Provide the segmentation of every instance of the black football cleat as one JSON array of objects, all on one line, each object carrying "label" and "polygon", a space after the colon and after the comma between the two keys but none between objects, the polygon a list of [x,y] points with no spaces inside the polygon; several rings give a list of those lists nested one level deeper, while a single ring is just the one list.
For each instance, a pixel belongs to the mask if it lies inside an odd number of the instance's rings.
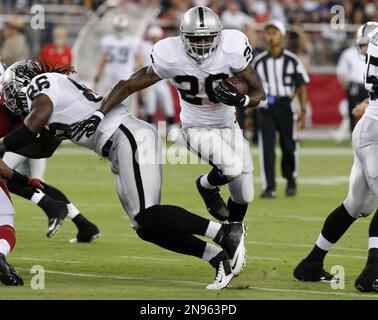
[{"label": "black football cleat", "polygon": [[48,196],[44,196],[38,204],[45,212],[48,218],[48,229],[46,234],[48,238],[52,237],[56,234],[63,223],[68,213],[67,205],[64,201],[54,200]]},{"label": "black football cleat", "polygon": [[200,182],[201,176],[196,180],[196,185],[199,192],[204,201],[208,211],[212,216],[218,220],[223,221],[227,220],[229,218],[230,214],[226,204],[221,197],[219,193],[219,188],[212,189],[208,189],[201,186]]},{"label": "black football cleat", "polygon": [[21,277],[18,272],[14,269],[14,267],[8,264],[6,260],[4,255],[0,253],[0,280],[3,285],[8,286],[23,286],[24,283]]},{"label": "black football cleat", "polygon": [[296,195],[297,191],[296,182],[294,181],[289,181],[285,190],[285,195],[288,197],[292,197]]},{"label": "black football cleat", "polygon": [[93,241],[98,238],[99,238],[100,234],[100,231],[96,225],[90,222],[87,222],[85,226],[80,228],[75,238],[71,239],[69,242],[73,244],[76,243],[89,243]]},{"label": "black football cleat", "polygon": [[355,288],[361,292],[378,292],[378,264],[367,264],[361,273],[358,277],[355,282]]},{"label": "black football cleat", "polygon": [[293,271],[293,275],[298,281],[309,282],[317,282],[336,283],[340,280],[327,272],[323,268],[323,263],[315,261],[311,261],[304,259],[298,265]]},{"label": "black football cleat", "polygon": [[276,191],[267,189],[261,192],[263,193],[260,194],[260,198],[276,198]]},{"label": "black football cleat", "polygon": [[222,247],[226,251],[229,258],[231,262],[231,269],[234,276],[238,276],[243,269],[246,263],[246,257],[244,240],[245,234],[245,228],[243,223],[239,222],[231,222],[228,224],[223,224],[214,241]]}]

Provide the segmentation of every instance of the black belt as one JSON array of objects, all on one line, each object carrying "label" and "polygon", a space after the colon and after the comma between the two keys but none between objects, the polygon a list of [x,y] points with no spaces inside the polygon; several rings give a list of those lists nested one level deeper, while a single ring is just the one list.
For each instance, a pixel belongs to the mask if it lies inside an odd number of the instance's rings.
[{"label": "black belt", "polygon": [[108,139],[102,148],[102,156],[105,158],[109,158],[109,155],[113,142],[111,139]]}]

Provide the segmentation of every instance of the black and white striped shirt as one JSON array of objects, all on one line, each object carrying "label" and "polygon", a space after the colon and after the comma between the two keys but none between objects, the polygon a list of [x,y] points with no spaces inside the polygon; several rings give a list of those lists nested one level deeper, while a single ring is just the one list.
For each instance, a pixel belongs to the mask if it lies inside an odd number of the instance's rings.
[{"label": "black and white striped shirt", "polygon": [[294,95],[297,88],[308,83],[309,83],[309,77],[297,55],[285,49],[282,51],[281,55],[274,57],[268,51],[264,51],[255,57],[252,62],[252,65],[260,77],[267,96],[271,96],[283,98],[292,98]]}]

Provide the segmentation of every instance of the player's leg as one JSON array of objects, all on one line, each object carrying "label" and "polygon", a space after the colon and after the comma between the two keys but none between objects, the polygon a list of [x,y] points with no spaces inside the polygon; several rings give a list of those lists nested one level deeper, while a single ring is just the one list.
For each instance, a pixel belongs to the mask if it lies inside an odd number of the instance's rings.
[{"label": "player's leg", "polygon": [[19,274],[12,266],[8,264],[6,260],[6,256],[12,251],[16,243],[16,236],[14,226],[14,208],[10,199],[5,183],[2,181],[0,181],[0,281],[5,285],[9,285],[14,286],[23,285],[23,281]]},{"label": "player's leg", "polygon": [[275,166],[275,148],[276,126],[276,122],[272,110],[267,110],[263,109],[259,110],[258,117],[258,144],[260,164],[260,172],[262,183],[262,188],[263,190],[259,197],[266,198],[276,198]]},{"label": "player's leg", "polygon": [[233,135],[234,130],[230,128],[226,129],[192,128],[187,128],[182,131],[183,136],[187,143],[188,149],[199,156],[203,160],[212,165],[213,169],[209,173],[198,178],[196,182],[197,188],[203,199],[209,213],[219,220],[223,221],[229,219],[229,212],[226,205],[221,197],[219,193],[219,187],[228,183],[240,175],[243,169],[243,163],[242,156],[235,151],[234,146],[230,145],[229,141],[233,139],[229,136]]},{"label": "player's leg", "polygon": [[151,124],[154,122],[154,117],[156,113],[156,108],[157,102],[156,91],[154,86],[145,89],[143,100],[145,108],[146,108],[146,121]]},{"label": "player's leg", "polygon": [[296,182],[298,166],[298,156],[299,144],[297,135],[296,124],[296,119],[297,115],[293,112],[290,103],[283,103],[277,111],[278,116],[279,114],[278,128],[280,139],[279,139],[282,152],[281,167],[283,177],[287,180],[287,183],[285,191],[286,196],[293,196],[296,194],[297,188]]},{"label": "player's leg", "polygon": [[179,139],[180,132],[178,127],[175,121],[175,114],[174,103],[171,90],[168,82],[164,80],[156,84],[156,92],[159,104],[163,110],[166,117],[168,134],[167,135],[167,140],[175,142]]},{"label": "player's leg", "polygon": [[[114,138],[116,149],[111,152],[112,166],[113,172],[117,174],[117,190],[121,203],[133,223],[134,228],[138,228],[140,234],[149,234],[148,240],[160,246],[164,242],[164,247],[173,251],[189,254],[196,252],[199,257],[209,261],[221,252],[210,245],[204,247],[202,242],[198,242],[191,235],[196,234],[209,237],[223,246],[225,250],[233,250],[236,241],[240,241],[241,237],[236,230],[226,227],[193,214],[180,207],[167,205],[160,205],[161,175],[161,166],[160,162],[161,142],[153,128],[145,123],[133,118],[118,130]],[[176,241],[165,241],[167,235],[172,238],[176,236]],[[192,239],[193,243],[188,247],[188,239]],[[186,237],[177,236],[186,234]],[[152,235],[150,230],[154,230]]]},{"label": "player's leg", "polygon": [[354,162],[351,172],[350,179],[350,183],[348,195],[345,201],[338,207],[329,214],[324,223],[322,230],[314,247],[307,257],[294,269],[294,277],[302,281],[333,281],[333,276],[323,270],[323,266],[324,260],[327,254],[338,240],[340,239],[358,217],[367,215],[377,206],[378,202],[376,197],[372,192],[367,182],[362,164],[357,155],[355,155]]},{"label": "player's leg", "polygon": [[237,177],[229,183],[228,182],[228,186],[230,193],[230,197],[228,200],[227,206],[230,213],[229,222],[242,222],[247,211],[248,204],[252,202],[254,198],[253,170],[253,164],[252,157],[248,141],[243,138],[243,169],[242,174]]}]

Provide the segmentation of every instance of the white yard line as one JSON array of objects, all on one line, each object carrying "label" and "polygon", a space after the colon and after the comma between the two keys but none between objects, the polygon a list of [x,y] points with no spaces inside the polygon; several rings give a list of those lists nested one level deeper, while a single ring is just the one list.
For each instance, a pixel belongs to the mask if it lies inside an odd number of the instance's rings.
[{"label": "white yard line", "polygon": [[57,263],[65,263],[74,264],[81,263],[80,261],[64,260],[46,259],[40,258],[22,257],[12,256],[12,259],[17,260],[34,261],[48,262]]},{"label": "white yard line", "polygon": [[120,256],[120,258],[125,259],[129,259],[146,260],[158,261],[169,262],[180,262],[183,260],[181,259],[162,258],[151,257],[141,256]]}]

